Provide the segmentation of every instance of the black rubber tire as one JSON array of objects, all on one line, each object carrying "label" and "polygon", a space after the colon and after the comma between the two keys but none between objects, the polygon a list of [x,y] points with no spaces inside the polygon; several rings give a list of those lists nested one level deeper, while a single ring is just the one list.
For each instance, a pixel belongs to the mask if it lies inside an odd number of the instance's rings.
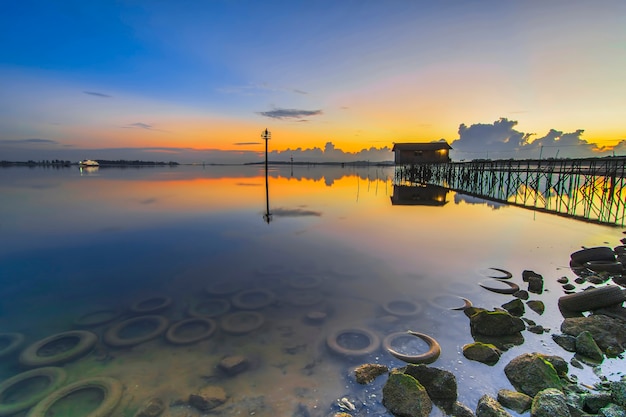
[{"label": "black rubber tire", "polygon": [[388,314],[395,316],[402,317],[409,317],[419,315],[422,311],[422,306],[414,301],[402,299],[396,300],[391,300],[383,304],[382,305],[383,310]]},{"label": "black rubber tire", "polygon": [[490,278],[499,279],[511,279],[513,275],[508,271],[500,268],[490,267],[489,269],[499,272],[500,272],[504,275],[500,276],[489,276]]},{"label": "black rubber tire", "polygon": [[[248,289],[240,292],[234,295],[231,300],[232,304],[237,308],[244,310],[257,310],[268,306],[274,303],[276,299],[275,295],[272,291],[265,289]],[[246,300],[249,296],[261,295],[263,299],[257,300]]]},{"label": "black rubber tire", "polygon": [[114,309],[101,309],[84,314],[78,318],[74,320],[73,324],[78,327],[95,327],[112,322],[113,321],[121,316],[121,311]]},{"label": "black rubber tire", "polygon": [[[104,333],[103,340],[108,345],[116,347],[127,347],[140,344],[156,338],[165,332],[169,326],[169,320],[163,316],[157,315],[144,315],[125,320],[111,327]],[[142,321],[151,321],[156,322],[157,326],[154,330],[143,335],[129,338],[122,338],[119,333],[126,327]]]},{"label": "black rubber tire", "polygon": [[[429,300],[431,305],[439,309],[444,310],[463,311],[473,306],[472,302],[468,299],[464,297],[453,295],[449,295],[446,294],[442,295],[433,297]],[[463,304],[461,305],[451,307],[447,305],[440,301],[438,301],[445,297],[457,299]]]},{"label": "black rubber tire", "polygon": [[[180,345],[185,345],[195,343],[208,338],[214,334],[217,328],[217,324],[214,320],[207,318],[194,317],[182,320],[170,326],[166,333],[166,340],[173,344]],[[206,329],[192,336],[186,337],[177,334],[178,330],[189,324],[199,324],[204,325]]]},{"label": "black rubber tire", "polygon": [[600,308],[623,303],[626,299],[626,295],[625,290],[618,286],[611,285],[602,287],[594,288],[572,294],[566,295],[559,298],[558,303],[560,309],[575,312],[581,312],[594,310]]},{"label": "black rubber tire", "polygon": [[[373,353],[380,349],[381,342],[380,337],[375,333],[366,328],[352,327],[351,328],[339,329],[333,331],[327,336],[326,340],[328,348],[333,352],[342,356],[354,358],[365,356]],[[368,339],[368,343],[365,347],[358,349],[350,349],[343,346],[339,343],[339,339],[342,335],[351,333],[364,336]]]},{"label": "black rubber tire", "polygon": [[[218,317],[223,315],[229,311],[231,306],[229,301],[224,299],[212,299],[199,302],[190,306],[187,311],[187,314],[192,317],[207,318],[211,318]],[[212,307],[212,310],[207,312],[202,310],[202,307],[207,305]]]},{"label": "black rubber tire", "polygon": [[[133,313],[138,314],[154,314],[163,311],[168,308],[172,305],[172,301],[171,297],[167,296],[153,296],[140,300],[139,300],[131,305],[130,309]],[[150,303],[156,300],[158,304],[150,305]]]},{"label": "black rubber tire", "polygon": [[497,280],[509,286],[509,288],[499,288],[491,287],[487,285],[480,283],[482,284],[478,284],[483,288],[495,293],[502,294],[514,294],[520,290],[519,286],[513,282],[501,280]]},{"label": "black rubber tire", "polygon": [[[393,333],[385,337],[383,341],[383,346],[387,352],[398,359],[411,364],[428,364],[432,363],[438,359],[441,353],[441,348],[438,342],[432,337],[423,333],[410,331],[408,332],[399,332]],[[427,352],[417,355],[410,355],[399,353],[391,347],[394,340],[400,337],[407,337],[405,336],[410,335],[418,337],[426,342],[429,348]]]},{"label": "black rubber tire", "polygon": [[113,378],[105,377],[95,377],[77,381],[67,385],[53,392],[42,400],[34,407],[28,413],[27,417],[44,417],[48,414],[48,410],[57,402],[69,395],[80,390],[96,388],[101,389],[104,393],[104,397],[98,408],[82,417],[106,417],[110,415],[119,403],[122,396],[123,387],[121,383]]},{"label": "black rubber tire", "polygon": [[220,321],[220,328],[227,333],[239,335],[249,333],[260,328],[265,322],[265,318],[261,313],[250,311],[242,311],[225,315]]},{"label": "black rubber tire", "polygon": [[[65,363],[88,353],[94,346],[98,340],[97,335],[92,332],[84,330],[75,330],[58,333],[40,340],[32,344],[22,351],[19,357],[19,361],[23,366],[32,367],[48,366]],[[44,346],[65,338],[78,338],[78,343],[73,347],[60,353],[48,356],[39,356],[38,353]]]},{"label": "black rubber tire", "polygon": [[593,247],[591,248],[586,248],[575,252],[570,255],[572,261],[578,264],[584,264],[585,262],[597,260],[615,260],[615,254],[612,248],[608,247]]},{"label": "black rubber tire", "polygon": [[0,349],[0,358],[10,355],[18,350],[24,342],[25,337],[22,333],[12,332],[6,333],[0,333],[0,340],[7,340],[8,344],[3,348]]},{"label": "black rubber tire", "polygon": [[596,272],[621,273],[624,271],[624,267],[621,262],[617,261],[588,261],[583,264],[586,268],[592,271]]},{"label": "black rubber tire", "polygon": [[[67,377],[66,371],[59,367],[43,367],[30,370],[16,375],[7,379],[0,383],[0,417],[9,416],[32,407],[41,400],[60,387],[65,381]],[[18,402],[10,403],[4,403],[5,393],[14,386],[24,381],[39,377],[46,377],[49,381],[49,385],[38,392],[32,393],[25,398]]]}]

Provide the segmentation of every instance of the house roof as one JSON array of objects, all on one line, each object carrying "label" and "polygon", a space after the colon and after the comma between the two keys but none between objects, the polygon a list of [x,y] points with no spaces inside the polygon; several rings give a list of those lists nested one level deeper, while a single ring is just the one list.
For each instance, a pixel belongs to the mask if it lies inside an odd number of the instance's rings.
[{"label": "house roof", "polygon": [[413,143],[395,143],[393,147],[392,151],[401,151],[405,150],[412,151],[432,151],[444,149],[452,149],[450,145],[446,142],[440,141],[442,142]]}]

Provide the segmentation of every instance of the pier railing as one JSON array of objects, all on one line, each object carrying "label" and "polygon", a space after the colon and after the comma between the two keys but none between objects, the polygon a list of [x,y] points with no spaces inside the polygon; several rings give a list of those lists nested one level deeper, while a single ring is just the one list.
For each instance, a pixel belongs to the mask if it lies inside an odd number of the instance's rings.
[{"label": "pier railing", "polygon": [[438,185],[454,191],[503,203],[609,225],[624,226],[626,222],[626,157],[604,158],[529,160],[479,160],[468,162],[455,162],[439,164],[428,164],[396,166],[395,183],[399,185],[424,184]]}]

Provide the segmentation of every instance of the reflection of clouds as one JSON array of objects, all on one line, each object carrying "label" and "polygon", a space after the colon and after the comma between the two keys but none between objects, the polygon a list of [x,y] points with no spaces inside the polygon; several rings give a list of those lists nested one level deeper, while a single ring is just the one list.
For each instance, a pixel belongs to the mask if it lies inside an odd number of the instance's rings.
[{"label": "reflection of clouds", "polygon": [[275,208],[271,210],[271,214],[275,216],[282,217],[295,217],[314,216],[319,217],[323,214],[321,212],[312,210],[308,210],[300,208],[291,209],[287,208]]},{"label": "reflection of clouds", "polygon": [[56,183],[51,183],[47,184],[34,184],[29,186],[29,188],[37,190],[45,190],[50,189],[59,188],[60,184]]},{"label": "reflection of clouds", "polygon": [[461,194],[457,193],[454,197],[455,204],[459,204],[462,202],[469,204],[476,204],[485,205],[492,208],[497,209],[501,208],[506,206],[506,204],[499,203],[488,200],[482,198]]},{"label": "reflection of clouds", "polygon": [[249,183],[243,182],[239,182],[235,184],[238,186],[253,187],[261,186],[261,184],[257,183]]}]

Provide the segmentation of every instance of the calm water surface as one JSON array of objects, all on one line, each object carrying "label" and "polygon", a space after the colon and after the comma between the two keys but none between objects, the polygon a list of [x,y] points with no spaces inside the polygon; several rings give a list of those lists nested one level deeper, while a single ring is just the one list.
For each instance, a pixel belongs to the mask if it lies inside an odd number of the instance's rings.
[{"label": "calm water surface", "polygon": [[[511,387],[502,369],[516,355],[534,351],[571,358],[571,354],[554,344],[549,334],[557,333],[562,319],[555,302],[563,292],[557,277],[576,278],[568,268],[569,254],[583,246],[617,246],[623,230],[492,203],[452,192],[436,192],[433,199],[406,201],[402,190],[394,189],[392,168],[273,167],[269,175],[270,223],[264,220],[267,204],[264,172],[257,166],[217,167],[181,166],[174,168],[101,168],[96,170],[27,168],[0,168],[0,226],[1,332],[20,332],[26,336],[25,347],[39,339],[78,328],[75,320],[102,309],[117,309],[124,314],[111,323],[87,328],[101,337],[92,353],[65,364],[69,382],[91,376],[111,376],[123,382],[124,394],[116,415],[129,416],[149,397],[158,396],[168,404],[184,398],[207,384],[223,386],[229,398],[223,415],[290,416],[325,416],[336,409],[336,399],[346,396],[360,406],[355,415],[389,415],[380,404],[384,376],[369,386],[356,385],[349,370],[360,363],[374,362],[396,367],[404,365],[380,348],[361,358],[347,358],[327,347],[327,337],[337,329],[366,328],[382,338],[391,333],[410,329],[434,336],[442,345],[442,356],[432,365],[452,371],[458,379],[460,400],[474,410],[480,396]],[[495,274],[491,267],[507,269],[524,289],[520,273],[527,268],[544,276],[546,292],[530,297],[546,302],[546,312],[541,316],[528,309],[524,317],[552,330],[541,335],[523,331],[525,342],[504,353],[499,363],[492,367],[463,358],[462,346],[473,341],[467,318],[455,308],[461,295],[490,310],[512,300],[511,296],[488,292],[477,285]],[[171,297],[172,305],[157,313],[173,323],[188,317],[190,308],[211,312],[209,301],[218,298],[230,302],[230,310],[215,318],[219,328],[209,339],[186,345],[171,344],[162,336],[132,347],[112,347],[101,340],[106,329],[136,314],[128,309],[152,297]],[[263,319],[262,327],[240,335],[225,331],[222,323],[235,311],[257,311]],[[251,362],[248,371],[229,377],[217,369],[218,361],[229,355],[243,355]],[[24,371],[15,354],[0,363],[1,380]],[[609,378],[618,379],[625,367],[619,360],[606,360],[601,368]],[[349,332],[336,341],[349,347],[367,346],[367,340]],[[598,380],[591,369],[569,369],[587,384]],[[305,319],[310,311],[327,315],[321,322]],[[176,405],[169,411],[174,417],[191,410]],[[418,339],[405,349],[424,350]],[[184,336],[202,330],[192,326],[181,331]],[[416,306],[416,315],[403,315]],[[432,416],[444,415],[435,407]],[[143,331],[130,327],[126,333]]]}]

